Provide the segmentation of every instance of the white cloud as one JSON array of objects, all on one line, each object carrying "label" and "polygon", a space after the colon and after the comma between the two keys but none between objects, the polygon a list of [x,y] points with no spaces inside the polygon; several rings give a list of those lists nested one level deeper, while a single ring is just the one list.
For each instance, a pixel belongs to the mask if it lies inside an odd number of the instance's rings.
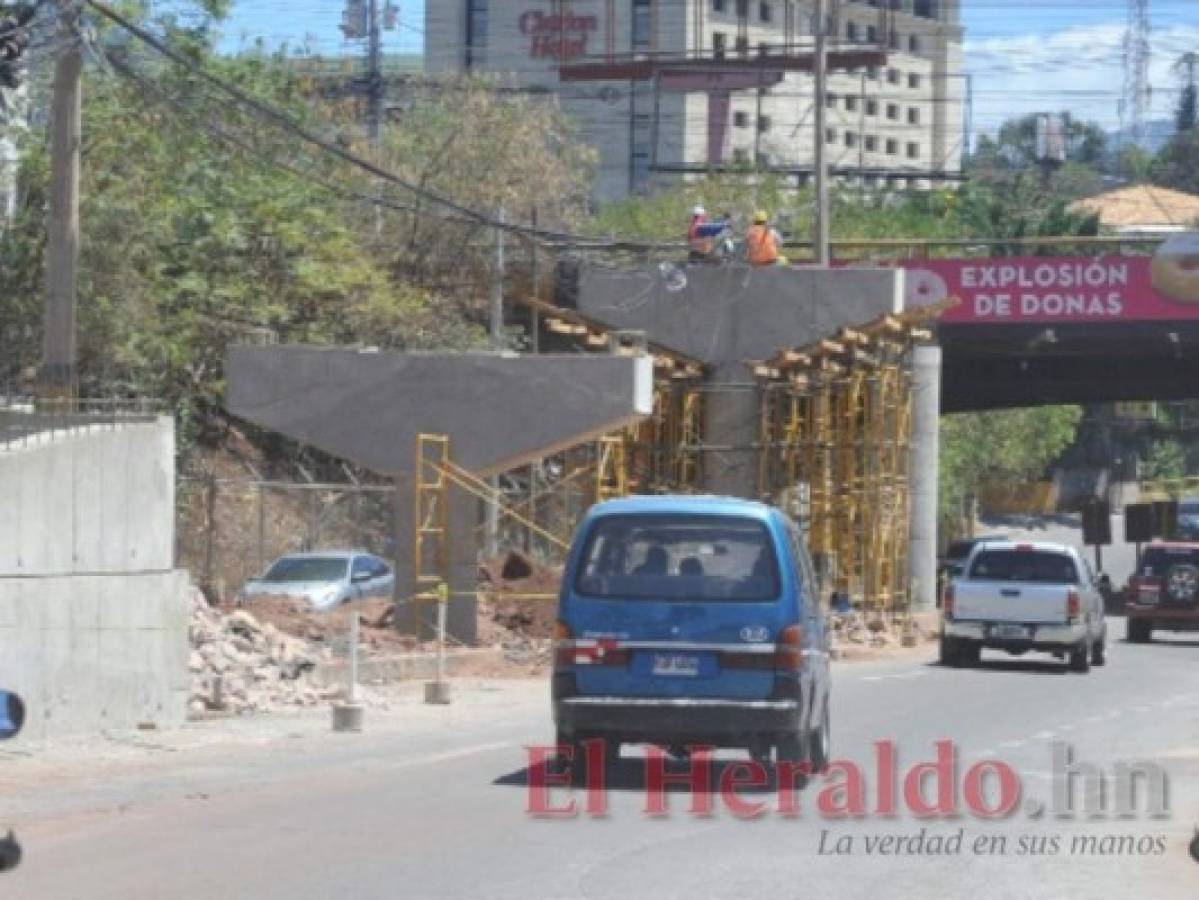
[{"label": "white cloud", "polygon": [[[1031,34],[971,40],[968,35],[964,50],[966,71],[973,74],[975,130],[992,131],[1007,119],[1031,112],[1068,110],[1080,118],[1096,120],[1108,128],[1119,127],[1123,81],[1123,54],[1124,28],[1116,23],[1065,29],[1046,36]],[[1150,84],[1153,89],[1150,118],[1169,118],[1176,104],[1180,82],[1172,68],[1183,53],[1199,49],[1199,27],[1174,25],[1151,32]]]}]

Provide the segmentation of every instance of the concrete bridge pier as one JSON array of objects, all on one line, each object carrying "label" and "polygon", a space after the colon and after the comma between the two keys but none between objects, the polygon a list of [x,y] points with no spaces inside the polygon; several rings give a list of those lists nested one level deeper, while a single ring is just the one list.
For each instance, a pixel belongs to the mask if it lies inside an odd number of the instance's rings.
[{"label": "concrete bridge pier", "polygon": [[916,347],[912,354],[912,412],[909,477],[910,506],[909,579],[912,612],[926,612],[936,608],[936,590],[939,458],[939,428],[942,351],[940,346],[929,344]]}]

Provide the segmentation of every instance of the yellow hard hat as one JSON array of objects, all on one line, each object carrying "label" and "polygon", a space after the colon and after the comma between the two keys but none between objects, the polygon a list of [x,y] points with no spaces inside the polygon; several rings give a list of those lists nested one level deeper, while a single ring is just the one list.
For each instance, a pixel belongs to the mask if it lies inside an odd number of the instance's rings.
[{"label": "yellow hard hat", "polygon": [[768,214],[763,210],[757,210],[754,215],[754,224],[765,224],[768,220]]}]

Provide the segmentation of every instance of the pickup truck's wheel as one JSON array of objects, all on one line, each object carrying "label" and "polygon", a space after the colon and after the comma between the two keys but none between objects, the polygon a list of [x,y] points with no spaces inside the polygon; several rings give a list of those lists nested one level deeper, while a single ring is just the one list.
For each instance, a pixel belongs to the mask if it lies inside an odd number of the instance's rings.
[{"label": "pickup truck's wheel", "polygon": [[1152,637],[1152,626],[1151,621],[1144,619],[1137,619],[1129,618],[1127,628],[1127,637],[1130,643],[1147,643],[1151,641]]},{"label": "pickup truck's wheel", "polygon": [[939,658],[941,665],[945,666],[956,667],[959,663],[960,659],[958,642],[952,638],[942,636],[940,640],[940,651]]},{"label": "pickup truck's wheel", "polygon": [[1070,656],[1069,666],[1072,671],[1083,673],[1089,672],[1091,665],[1091,652],[1089,644],[1085,640],[1073,649]]},{"label": "pickup truck's wheel", "polygon": [[964,641],[959,644],[958,651],[958,666],[963,667],[973,667],[980,665],[981,655],[981,644],[969,641]]}]

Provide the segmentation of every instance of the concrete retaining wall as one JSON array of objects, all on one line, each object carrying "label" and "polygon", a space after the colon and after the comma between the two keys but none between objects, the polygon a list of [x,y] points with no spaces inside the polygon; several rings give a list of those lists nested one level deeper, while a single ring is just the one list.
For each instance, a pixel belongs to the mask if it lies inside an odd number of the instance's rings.
[{"label": "concrete retaining wall", "polygon": [[112,729],[130,729],[147,722],[163,728],[179,725],[185,719],[189,680],[187,665],[189,609],[186,572],[171,571],[141,574],[0,578],[0,685],[19,693],[27,704],[28,716],[21,740],[33,740]]},{"label": "concrete retaining wall", "polygon": [[186,573],[173,570],[174,516],[174,429],[169,417],[154,421],[88,426],[71,433],[44,434],[0,449],[0,686],[16,691],[25,699],[28,719],[20,740],[34,740],[149,724],[162,728],[182,723],[186,713],[189,609]]},{"label": "concrete retaining wall", "polygon": [[0,578],[7,576],[158,571],[169,570],[173,565],[174,479],[174,429],[169,417],[152,422],[92,426],[75,433],[57,433],[6,448],[0,445]]}]

